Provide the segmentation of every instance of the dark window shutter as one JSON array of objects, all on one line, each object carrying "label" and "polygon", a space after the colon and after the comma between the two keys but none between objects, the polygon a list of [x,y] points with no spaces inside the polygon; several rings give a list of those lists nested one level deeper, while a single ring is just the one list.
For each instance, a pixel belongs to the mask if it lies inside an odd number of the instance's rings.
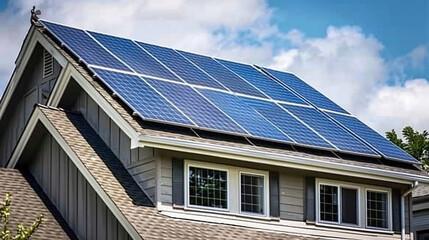
[{"label": "dark window shutter", "polygon": [[273,217],[280,217],[280,213],[279,186],[279,176],[277,172],[270,172],[269,175],[269,184],[270,204],[270,216]]},{"label": "dark window shutter", "polygon": [[316,207],[315,209],[316,200],[315,193],[316,195],[315,182],[315,178],[313,177],[306,177],[306,209],[305,207],[306,221],[309,222],[315,222],[315,221]]},{"label": "dark window shutter", "polygon": [[392,220],[393,224],[392,228],[394,232],[400,232],[401,230],[401,199],[400,201],[401,196],[400,191],[396,189],[393,189],[392,192]]},{"label": "dark window shutter", "polygon": [[184,160],[182,159],[173,158],[172,161],[172,179],[173,187],[172,185],[173,194],[172,198],[173,202],[174,205],[183,206],[184,204]]}]

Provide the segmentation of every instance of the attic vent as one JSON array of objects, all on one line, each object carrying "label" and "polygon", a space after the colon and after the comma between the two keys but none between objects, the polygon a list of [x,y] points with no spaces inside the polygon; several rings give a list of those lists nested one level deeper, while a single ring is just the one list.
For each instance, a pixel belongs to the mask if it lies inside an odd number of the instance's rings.
[{"label": "attic vent", "polygon": [[43,78],[48,77],[53,74],[53,58],[51,54],[48,51],[44,50],[43,55]]}]

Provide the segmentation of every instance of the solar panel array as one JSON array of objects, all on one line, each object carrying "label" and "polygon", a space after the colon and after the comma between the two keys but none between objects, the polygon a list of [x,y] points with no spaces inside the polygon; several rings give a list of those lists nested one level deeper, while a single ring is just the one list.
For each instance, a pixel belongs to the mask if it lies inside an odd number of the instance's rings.
[{"label": "solar panel array", "polygon": [[83,62],[115,93],[134,111],[144,120],[166,123],[211,131],[308,147],[374,157],[384,157],[388,159],[417,164],[418,161],[400,149],[306,83],[292,74],[255,66],[223,60],[135,41],[65,26],[41,20],[45,28]]}]

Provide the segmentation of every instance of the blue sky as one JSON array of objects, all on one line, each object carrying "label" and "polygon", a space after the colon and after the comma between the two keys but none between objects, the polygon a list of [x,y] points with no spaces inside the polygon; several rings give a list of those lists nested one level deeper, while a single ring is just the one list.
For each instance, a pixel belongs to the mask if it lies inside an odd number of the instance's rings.
[{"label": "blue sky", "polygon": [[[290,0],[286,1],[276,0],[270,0],[268,4],[274,8],[274,15],[272,19],[282,30],[287,31],[291,29],[296,28],[303,32],[309,37],[324,37],[327,26],[338,26],[349,25],[361,27],[364,33],[372,35],[382,42],[385,47],[381,53],[386,60],[402,56],[413,50],[416,46],[429,44],[429,1],[425,0],[415,0],[411,1],[395,0],[361,0],[357,1],[347,0]],[[414,77],[421,77],[429,75],[429,68],[421,68],[408,72]],[[429,58],[425,61],[429,66]]]},{"label": "blue sky", "polygon": [[398,130],[409,124],[420,130],[429,129],[429,111],[423,111],[429,101],[429,0],[399,1],[395,0],[209,0],[36,0],[0,0],[0,31],[4,33],[0,37],[0,96],[14,70],[14,62],[29,26],[29,11],[35,4],[42,12],[42,18],[73,26],[135,39],[203,54],[265,66],[294,73],[381,133],[394,128]]}]

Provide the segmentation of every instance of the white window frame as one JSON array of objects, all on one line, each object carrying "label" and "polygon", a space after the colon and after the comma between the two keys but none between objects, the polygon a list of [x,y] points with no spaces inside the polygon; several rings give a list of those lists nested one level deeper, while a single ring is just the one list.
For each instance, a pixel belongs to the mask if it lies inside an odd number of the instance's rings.
[{"label": "white window frame", "polygon": [[[318,225],[335,226],[347,228],[362,229],[376,230],[384,232],[392,232],[392,196],[390,188],[374,186],[370,186],[362,184],[333,180],[316,178],[316,224]],[[368,226],[367,221],[367,191],[371,191],[388,193],[388,214],[387,212],[388,220],[388,228],[380,228],[372,227]],[[321,220],[320,207],[320,186],[323,185],[331,186],[339,188],[338,189],[337,199],[338,203],[338,221],[336,222],[325,221]],[[357,189],[357,197],[358,195],[357,204],[357,215],[358,221],[356,225],[348,223],[342,223],[342,197],[341,188]]]},{"label": "white window frame", "polygon": [[[365,189],[365,227],[369,229],[382,230],[391,230],[392,228],[392,199],[391,190],[390,190],[370,187]],[[387,210],[387,220],[386,218],[387,224],[387,228],[382,228],[370,226],[368,226],[367,206],[367,201],[368,201],[367,197],[368,195],[368,191],[374,192],[387,193],[387,205],[388,203]]]},{"label": "white window frame", "polygon": [[[269,172],[261,170],[242,168],[220,164],[189,160],[185,159],[184,170],[184,182],[185,210],[196,210],[217,213],[228,214],[260,218],[269,218],[270,215],[269,210]],[[227,171],[227,208],[225,209],[212,207],[208,207],[190,204],[189,185],[189,168],[191,167],[202,168],[223,171]],[[241,173],[252,175],[264,176],[264,214],[258,214],[249,212],[241,211]]]},{"label": "white window frame", "polygon": [[[239,180],[238,182],[238,186],[239,192],[238,190],[239,198],[238,207],[240,215],[241,214],[259,216],[267,216],[267,212],[269,211],[269,195],[268,174],[266,173],[255,173],[255,171],[240,171],[238,175]],[[242,189],[241,182],[241,178],[242,174],[257,176],[262,176],[264,180],[264,187],[263,194],[264,194],[263,198],[264,202],[263,207],[264,209],[263,214],[250,212],[242,211],[241,206],[242,202],[241,195],[241,187]]]}]

